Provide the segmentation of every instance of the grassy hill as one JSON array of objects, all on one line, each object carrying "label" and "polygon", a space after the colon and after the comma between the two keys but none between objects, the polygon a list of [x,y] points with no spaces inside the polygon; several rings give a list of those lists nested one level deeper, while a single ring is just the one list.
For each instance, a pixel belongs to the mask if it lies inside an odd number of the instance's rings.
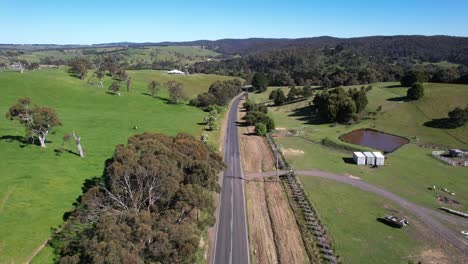
[{"label": "grassy hill", "polygon": [[[428,190],[427,187],[433,185],[450,189],[457,194],[452,198],[460,202],[460,205],[447,205],[462,211],[468,211],[468,168],[449,166],[433,158],[431,153],[434,149],[421,146],[438,145],[468,149],[468,126],[455,129],[445,129],[426,127],[424,123],[436,119],[446,117],[447,112],[457,106],[465,106],[468,102],[468,85],[439,84],[431,83],[425,84],[425,98],[416,102],[404,102],[406,88],[398,87],[396,83],[376,83],[368,95],[369,100],[368,111],[374,111],[377,107],[382,106],[382,112],[374,119],[364,120],[355,125],[321,124],[311,120],[307,110],[311,99],[278,107],[271,107],[269,111],[275,119],[277,127],[287,129],[294,129],[298,131],[297,136],[276,138],[277,143],[285,150],[285,156],[295,169],[310,169],[315,168],[336,173],[349,174],[359,177],[363,180],[382,187],[407,199],[433,209],[443,206],[448,206],[437,201],[436,196],[447,194]],[[367,254],[358,254],[358,252],[368,252],[367,244],[380,243],[380,238],[375,236],[373,232],[363,232],[358,235],[349,231],[350,225],[337,216],[333,208],[345,208],[344,198],[330,199],[330,196],[349,195],[349,200],[354,202],[353,208],[359,212],[368,212],[361,217],[371,217],[371,222],[375,221],[375,213],[392,213],[392,210],[380,207],[384,202],[369,195],[334,182],[323,181],[302,177],[303,184],[330,229],[332,236],[336,239],[338,253],[343,255],[347,263],[362,263],[369,262]],[[409,138],[412,142],[387,155],[386,166],[377,169],[346,163],[344,159],[352,157],[351,151],[345,151],[340,147],[361,147],[340,141],[338,137],[355,129],[368,127]],[[398,249],[398,244],[386,243],[384,250],[374,253],[392,259],[403,259],[407,253]],[[415,245],[413,239],[424,242],[420,236],[407,237],[396,234],[402,243]],[[267,93],[252,95],[253,99],[259,102],[267,102],[268,93],[273,89],[289,89],[287,88],[270,88]],[[352,242],[354,238],[365,240],[359,243],[349,243],[342,241],[346,239]],[[354,213],[344,210],[343,216],[353,217]],[[321,144],[325,138],[333,144]],[[368,227],[380,234],[378,229],[372,229],[373,224]],[[320,186],[328,191],[319,191]],[[430,246],[425,242],[426,250]],[[375,198],[375,202],[367,201]]]},{"label": "grassy hill", "polygon": [[[218,57],[220,54],[211,50],[205,49],[199,46],[142,46],[140,47],[98,47],[76,48],[66,48],[43,50],[22,50],[20,55],[15,56],[19,59],[23,59],[29,62],[43,63],[46,58],[50,58],[50,60],[55,61],[61,60],[66,62],[75,57],[80,56],[85,56],[93,60],[97,58],[110,55],[119,57],[121,62],[131,65],[142,64],[151,64],[155,61],[162,62],[160,61],[171,62],[175,65],[179,64],[184,65],[189,65],[198,62],[205,61],[209,59]],[[4,55],[8,54],[5,51]]]},{"label": "grassy hill", "polygon": [[[104,165],[104,161],[111,156],[116,145],[125,143],[130,135],[146,131],[157,132],[173,135],[179,132],[184,132],[199,136],[204,128],[198,124],[206,114],[197,108],[186,105],[175,105],[166,103],[167,91],[163,90],[158,99],[145,95],[148,79],[155,79],[162,82],[170,79],[183,82],[189,95],[193,96],[200,91],[206,91],[212,82],[227,77],[212,75],[173,76],[157,71],[130,71],[129,75],[134,79],[131,93],[123,92],[121,97],[106,93],[107,89],[90,86],[86,82],[70,76],[62,69],[48,69],[34,72],[26,72],[22,75],[17,72],[0,72],[1,95],[0,102],[0,113],[6,113],[7,109],[20,97],[29,96],[35,104],[55,108],[64,126],[55,129],[48,139],[47,148],[43,149],[35,145],[25,145],[20,140],[25,133],[23,128],[5,118],[0,118],[0,216],[0,263],[20,263],[25,261],[39,245],[49,237],[51,228],[61,224],[63,213],[71,209],[73,201],[81,194],[81,187],[85,179],[101,176]],[[76,131],[82,138],[82,144],[87,155],[83,160],[72,153],[65,152],[57,156],[53,149],[61,147],[75,152],[75,145],[63,145],[62,135]],[[105,79],[105,88],[110,85],[112,79]],[[46,260],[50,260],[50,256],[43,256]]]}]

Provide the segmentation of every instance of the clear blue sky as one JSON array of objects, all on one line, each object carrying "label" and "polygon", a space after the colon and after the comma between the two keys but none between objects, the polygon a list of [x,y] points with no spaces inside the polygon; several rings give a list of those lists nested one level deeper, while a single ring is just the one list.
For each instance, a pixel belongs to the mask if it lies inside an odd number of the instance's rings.
[{"label": "clear blue sky", "polygon": [[468,0],[444,0],[440,1],[428,0],[364,0],[360,1],[330,0],[270,0],[205,1],[155,0],[112,0],[64,0],[60,1],[34,0],[0,0],[0,43],[25,43],[87,44],[124,41],[141,42],[178,41],[208,39],[263,37],[288,38],[309,37],[325,35],[341,37],[350,37],[376,35],[418,34],[423,35],[445,35],[468,36]]}]

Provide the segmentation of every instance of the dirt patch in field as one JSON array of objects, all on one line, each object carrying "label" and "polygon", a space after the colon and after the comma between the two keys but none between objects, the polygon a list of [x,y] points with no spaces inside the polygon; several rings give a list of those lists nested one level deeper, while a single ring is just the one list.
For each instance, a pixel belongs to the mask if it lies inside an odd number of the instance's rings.
[{"label": "dirt patch in field", "polygon": [[265,182],[266,198],[269,212],[272,224],[274,238],[278,252],[280,263],[308,263],[308,261],[301,235],[295,220],[295,217],[289,205],[288,200],[284,193],[280,182],[271,181],[269,182]]},{"label": "dirt patch in field", "polygon": [[249,229],[249,237],[250,249],[252,256],[252,263],[272,263],[270,264],[278,263],[277,255],[271,225],[265,197],[264,185],[263,181],[252,182],[254,181],[245,183],[247,214]]},{"label": "dirt patch in field", "polygon": [[[274,161],[274,157],[267,143],[265,138],[254,135],[255,130],[253,126],[245,126],[241,125],[239,128],[240,141],[241,147],[241,153],[242,165],[244,173],[255,172],[271,171],[275,168]],[[238,120],[240,124],[244,124],[243,118],[245,115],[245,110],[242,106],[245,100],[241,100],[238,111]]]},{"label": "dirt patch in field", "polygon": [[445,264],[452,263],[453,259],[450,257],[444,252],[440,250],[439,250],[429,249],[431,250],[426,250],[421,253],[420,258],[422,259],[422,263],[435,264]]},{"label": "dirt patch in field", "polygon": [[428,227],[422,223],[416,218],[401,211],[395,209],[391,212],[410,220],[410,225],[407,229],[408,234],[413,238],[426,244],[426,248],[415,255],[408,258],[413,260],[414,264],[419,262],[435,264],[462,263],[467,263],[466,254],[456,249],[449,243],[447,243],[438,236],[430,231]]},{"label": "dirt patch in field", "polygon": [[284,155],[303,155],[305,152],[302,150],[287,148],[281,150]]}]

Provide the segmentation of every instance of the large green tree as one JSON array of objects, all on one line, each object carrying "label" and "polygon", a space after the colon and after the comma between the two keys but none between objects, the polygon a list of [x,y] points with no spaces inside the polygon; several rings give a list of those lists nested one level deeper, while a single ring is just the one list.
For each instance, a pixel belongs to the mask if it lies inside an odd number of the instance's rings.
[{"label": "large green tree", "polygon": [[242,92],[242,87],[243,83],[240,79],[236,78],[237,79],[221,81],[216,81],[209,86],[208,92],[203,93],[198,95],[197,98],[192,99],[190,103],[195,106],[200,107],[207,107],[211,105],[215,105],[224,106],[228,104],[231,100],[233,98],[238,95]]},{"label": "large green tree", "polygon": [[11,120],[16,120],[25,127],[27,133],[27,137],[31,138],[33,142],[36,137],[38,139],[41,147],[46,147],[46,139],[49,133],[53,127],[61,126],[62,125],[54,109],[46,107],[32,106],[30,98],[20,98],[17,103],[10,107],[7,113],[6,112],[6,117]]},{"label": "large green tree", "polygon": [[344,123],[349,122],[357,110],[356,103],[350,95],[350,93],[346,92],[344,89],[339,87],[328,91],[324,91],[316,95],[313,101],[313,110],[317,112],[322,119],[327,122],[335,122]]},{"label": "large green tree", "polygon": [[414,71],[409,71],[405,73],[402,77],[400,82],[402,86],[406,87],[410,87],[414,84],[418,82],[422,83],[422,82],[426,81],[426,76],[422,72],[412,70]]},{"label": "large green tree", "polygon": [[268,85],[268,81],[264,73],[258,72],[260,73],[255,73],[252,80],[252,86],[257,90],[260,92],[262,92],[266,91]]},{"label": "large green tree", "polygon": [[183,134],[172,137],[156,134],[146,133],[130,137],[127,145],[118,145],[112,158],[107,161],[102,178],[85,183],[84,193],[76,207],[60,231],[54,235],[51,243],[57,254],[59,263],[197,263],[198,245],[203,231],[214,223],[214,191],[219,191],[218,174],[224,165],[220,156],[207,145],[191,136]]},{"label": "large green tree", "polygon": [[460,127],[467,123],[468,121],[468,104],[464,109],[457,107],[449,112],[448,113],[449,119],[448,121],[450,126],[453,127]]},{"label": "large green tree", "polygon": [[90,61],[86,58],[82,57],[79,57],[72,59],[69,64],[69,71],[71,72],[83,80],[90,69],[92,69],[92,65]]},{"label": "large green tree", "polygon": [[418,82],[416,83],[414,83],[407,91],[407,95],[408,99],[413,100],[417,100],[423,97],[424,95],[424,88],[422,84],[423,83]]},{"label": "large green tree", "polygon": [[363,85],[359,90],[355,88],[349,89],[348,92],[349,96],[351,97],[355,104],[356,108],[356,112],[359,113],[363,111],[366,107],[368,103],[367,95],[366,93],[366,89]]}]

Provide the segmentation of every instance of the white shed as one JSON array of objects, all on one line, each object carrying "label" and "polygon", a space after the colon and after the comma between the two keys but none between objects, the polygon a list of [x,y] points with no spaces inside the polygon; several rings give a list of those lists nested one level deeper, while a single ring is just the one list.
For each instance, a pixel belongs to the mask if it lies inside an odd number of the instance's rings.
[{"label": "white shed", "polygon": [[177,75],[185,75],[185,72],[178,70],[174,69],[174,70],[167,71],[168,74]]},{"label": "white shed", "polygon": [[366,158],[362,152],[353,152],[353,159],[356,163],[358,165],[365,165],[366,163]]},{"label": "white shed", "polygon": [[372,153],[375,157],[375,165],[379,166],[383,166],[385,163],[385,159],[384,155],[380,152],[372,152]]},{"label": "white shed", "polygon": [[375,165],[375,156],[370,152],[363,152],[364,156],[365,154],[366,160],[366,164],[369,165]]}]

